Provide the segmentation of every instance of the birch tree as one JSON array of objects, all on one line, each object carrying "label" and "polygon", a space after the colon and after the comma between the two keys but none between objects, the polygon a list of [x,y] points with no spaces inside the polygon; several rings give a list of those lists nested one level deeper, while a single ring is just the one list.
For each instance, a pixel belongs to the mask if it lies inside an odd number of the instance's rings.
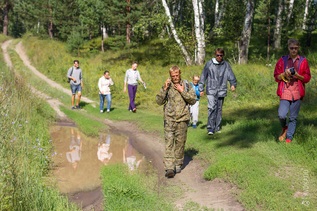
[{"label": "birch tree", "polygon": [[306,29],[306,25],[308,13],[309,10],[310,0],[306,0],[304,13],[303,22],[302,29],[305,30]]},{"label": "birch tree", "polygon": [[192,0],[194,12],[195,30],[196,41],[195,52],[195,63],[199,65],[203,64],[204,63],[205,55],[205,45],[204,26],[203,10],[202,5],[202,0]]},{"label": "birch tree", "polygon": [[254,9],[255,0],[247,0],[246,9],[246,13],[241,38],[239,42],[239,64],[246,64],[248,61],[248,50],[251,37],[252,24],[255,8]]},{"label": "birch tree", "polygon": [[294,0],[290,0],[289,3],[287,17],[287,23],[288,25],[293,12],[294,2]]},{"label": "birch tree", "polygon": [[179,38],[173,22],[172,19],[169,8],[166,2],[166,0],[162,0],[163,8],[164,6],[166,17],[167,15],[169,25],[172,32],[173,36],[175,40],[179,46],[185,59],[185,61],[187,65],[191,65],[192,64],[192,60],[190,56],[182,42]]},{"label": "birch tree", "polygon": [[278,9],[276,17],[276,23],[274,33],[274,48],[276,49],[280,49],[281,47],[281,39],[282,23],[282,14],[284,6],[284,2],[283,0],[279,0]]},{"label": "birch tree", "polygon": [[215,5],[215,13],[214,20],[215,18],[214,24],[214,28],[218,28],[220,26],[220,22],[222,18],[224,10],[224,4],[223,2],[220,7],[220,1],[220,0],[216,0]]}]

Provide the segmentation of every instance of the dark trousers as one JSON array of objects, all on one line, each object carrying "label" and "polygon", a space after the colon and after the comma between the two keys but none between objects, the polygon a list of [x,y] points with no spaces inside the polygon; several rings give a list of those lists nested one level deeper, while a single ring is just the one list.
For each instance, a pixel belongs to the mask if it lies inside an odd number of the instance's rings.
[{"label": "dark trousers", "polygon": [[135,105],[135,100],[137,89],[137,85],[129,85],[128,83],[128,92],[130,101],[128,110],[132,110],[137,107]]}]

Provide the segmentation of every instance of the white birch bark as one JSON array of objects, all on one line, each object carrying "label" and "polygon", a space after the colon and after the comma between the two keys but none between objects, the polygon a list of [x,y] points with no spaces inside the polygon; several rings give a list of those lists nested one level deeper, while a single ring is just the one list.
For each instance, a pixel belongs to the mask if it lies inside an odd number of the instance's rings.
[{"label": "white birch bark", "polygon": [[220,0],[216,0],[215,7],[215,20],[213,29],[214,28],[218,28],[220,26],[220,22],[223,16],[224,10],[224,6],[225,2],[221,2],[223,3],[221,4]]},{"label": "white birch bark", "polygon": [[243,30],[242,31],[241,39],[239,43],[239,63],[242,64],[246,64],[248,61],[248,50],[251,37],[252,25],[253,18],[255,9],[254,8],[254,1],[256,0],[248,0],[247,3],[246,8],[246,12]]},{"label": "white birch bark", "polygon": [[279,4],[277,13],[276,18],[276,26],[274,32],[274,48],[276,49],[280,49],[281,47],[281,37],[282,21],[282,14],[284,6],[283,4],[283,0],[279,0]]},{"label": "white birch bark", "polygon": [[102,36],[101,49],[103,53],[104,51],[104,40],[108,38],[108,35],[107,30],[105,26],[106,25],[102,25],[101,28]]},{"label": "white birch bark", "polygon": [[303,22],[302,29],[305,30],[306,28],[307,17],[309,9],[310,1],[311,0],[306,0],[305,9],[304,13]]},{"label": "white birch bark", "polygon": [[195,55],[195,63],[199,65],[203,64],[204,63],[205,55],[205,43],[204,28],[204,24],[203,11],[202,4],[201,0],[192,0],[194,12],[194,16],[195,34],[196,38]]},{"label": "white birch bark", "polygon": [[294,0],[290,0],[289,3],[288,11],[287,16],[287,23],[289,23],[293,10],[294,4]]},{"label": "white birch bark", "polygon": [[169,24],[174,38],[177,43],[181,49],[182,52],[185,59],[185,61],[187,65],[191,65],[192,64],[192,60],[189,54],[185,48],[183,44],[179,38],[173,22],[172,19],[169,8],[166,2],[166,0],[162,0],[162,3],[165,10],[166,16],[167,14]]},{"label": "white birch bark", "polygon": [[218,26],[220,21],[219,18],[219,0],[216,0],[215,5],[215,15],[214,20],[215,18],[214,27],[217,28]]}]

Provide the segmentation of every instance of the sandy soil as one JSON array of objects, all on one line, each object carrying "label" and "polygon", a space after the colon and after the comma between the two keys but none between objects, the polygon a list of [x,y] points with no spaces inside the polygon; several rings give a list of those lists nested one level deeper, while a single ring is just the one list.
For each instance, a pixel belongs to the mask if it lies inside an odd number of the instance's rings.
[{"label": "sandy soil", "polygon": [[[158,180],[161,185],[173,185],[180,189],[183,193],[180,197],[175,199],[175,210],[183,210],[184,205],[188,202],[192,201],[211,209],[218,210],[228,210],[239,211],[244,209],[235,198],[238,191],[234,186],[219,179],[216,179],[212,181],[207,181],[202,178],[204,168],[200,161],[186,157],[186,165],[180,174],[178,174],[172,179],[166,179],[164,176],[164,171],[162,159],[164,150],[162,138],[158,135],[153,133],[147,133],[138,129],[135,125],[128,122],[116,122],[105,119],[105,124],[109,125],[111,131],[115,131],[129,136],[134,148],[144,155],[154,166],[157,170],[158,174]],[[95,190],[69,195],[69,199],[81,205],[83,210],[102,210],[102,202],[103,200],[101,190],[102,189],[98,188]],[[25,64],[34,74],[43,79],[48,81],[53,87],[61,90],[70,95],[70,91],[66,89],[39,72],[32,66],[23,49],[22,43],[18,43],[15,49]],[[60,111],[59,106],[61,103],[56,99],[52,99],[46,95],[32,88],[36,94],[47,100],[47,101],[57,113],[57,119],[62,122],[69,122],[66,115]],[[14,70],[7,49],[10,45],[11,41],[7,41],[2,44],[2,47],[5,61],[10,69]],[[95,102],[87,98],[83,97],[82,100],[88,103],[95,104]]]}]

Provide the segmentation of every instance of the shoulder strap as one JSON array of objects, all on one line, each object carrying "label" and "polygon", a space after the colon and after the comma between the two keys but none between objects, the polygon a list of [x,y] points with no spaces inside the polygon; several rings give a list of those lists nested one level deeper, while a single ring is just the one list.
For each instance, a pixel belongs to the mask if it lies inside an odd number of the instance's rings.
[{"label": "shoulder strap", "polygon": [[[283,61],[284,65],[284,71],[285,71],[288,61],[288,56],[286,55],[284,56],[282,56]],[[300,66],[302,62],[305,58],[306,57],[300,56],[300,58],[298,64],[298,71],[300,67]]]},{"label": "shoulder strap", "polygon": [[285,70],[288,62],[287,59],[288,61],[288,56],[286,55],[284,56],[282,56],[284,67],[284,72]]},{"label": "shoulder strap", "polygon": [[73,70],[73,66],[70,74],[70,76],[72,76]]},{"label": "shoulder strap", "polygon": [[189,90],[189,84],[187,80],[183,80],[185,84],[185,91],[188,92]]}]

